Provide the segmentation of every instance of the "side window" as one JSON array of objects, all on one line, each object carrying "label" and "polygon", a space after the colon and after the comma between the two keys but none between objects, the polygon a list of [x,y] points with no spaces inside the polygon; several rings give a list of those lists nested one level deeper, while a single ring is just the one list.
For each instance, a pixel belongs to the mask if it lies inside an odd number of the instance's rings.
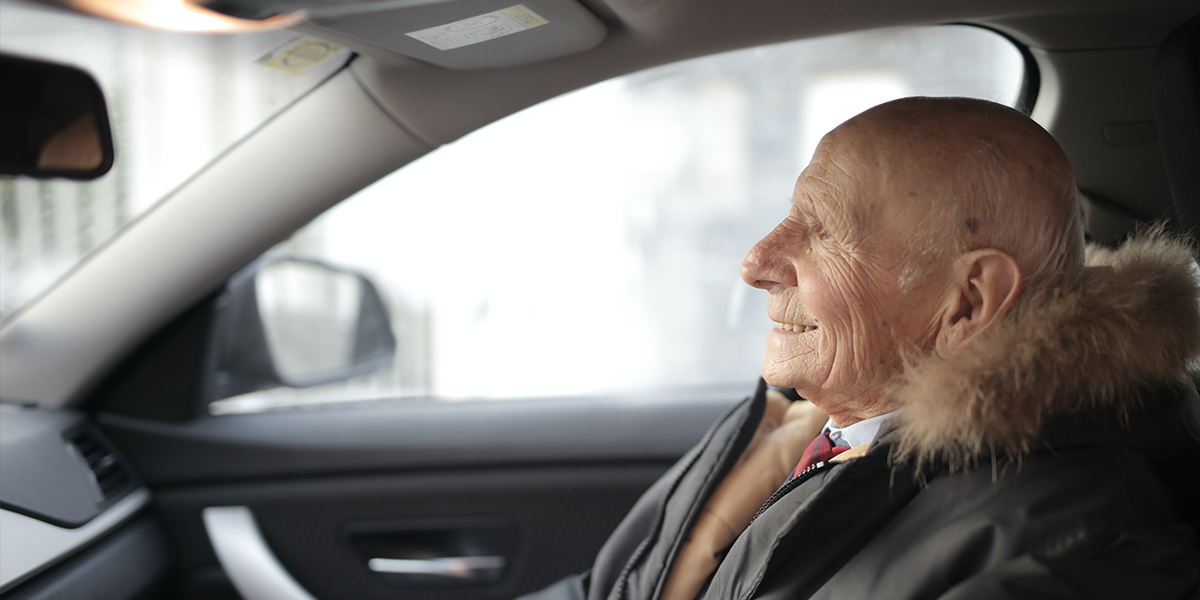
[{"label": "side window", "polygon": [[224,399],[210,406],[215,415],[307,404],[410,397],[493,398],[588,394],[641,388],[733,384],[741,391],[757,377],[768,322],[764,294],[741,283],[738,267],[747,250],[787,212],[793,184],[823,134],[845,119],[877,103],[908,95],[973,96],[1015,105],[1024,74],[1021,53],[1002,37],[974,27],[947,26],[863,33],[756,48],[674,64],[619,78],[543,103],[476,132],[413,163],[340,204],[272,251],[349,266],[373,279],[388,307],[399,348],[390,366],[346,382],[301,389],[282,388]]}]

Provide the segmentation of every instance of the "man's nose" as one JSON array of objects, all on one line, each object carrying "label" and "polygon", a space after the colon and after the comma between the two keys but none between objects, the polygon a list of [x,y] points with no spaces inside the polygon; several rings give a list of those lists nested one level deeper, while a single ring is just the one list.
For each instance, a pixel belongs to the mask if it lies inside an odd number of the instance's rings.
[{"label": "man's nose", "polygon": [[778,227],[752,247],[741,266],[741,277],[748,284],[757,288],[768,290],[777,285],[796,286],[797,282],[795,271],[786,251],[786,243]]}]

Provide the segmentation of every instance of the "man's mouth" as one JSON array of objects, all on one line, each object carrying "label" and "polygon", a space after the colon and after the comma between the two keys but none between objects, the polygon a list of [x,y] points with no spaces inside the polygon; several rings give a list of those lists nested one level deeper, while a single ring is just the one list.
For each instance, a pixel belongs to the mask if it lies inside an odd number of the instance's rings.
[{"label": "man's mouth", "polygon": [[792,324],[777,322],[776,326],[784,330],[805,333],[816,330],[818,327],[814,325],[806,325]]}]

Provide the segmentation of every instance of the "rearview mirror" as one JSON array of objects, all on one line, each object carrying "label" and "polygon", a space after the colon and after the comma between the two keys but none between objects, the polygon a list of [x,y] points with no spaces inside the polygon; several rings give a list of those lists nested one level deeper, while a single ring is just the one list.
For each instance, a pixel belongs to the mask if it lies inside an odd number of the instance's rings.
[{"label": "rearview mirror", "polygon": [[224,293],[217,300],[214,327],[212,386],[210,401],[282,386],[301,388],[348,379],[391,364],[397,347],[387,311],[374,285],[363,275],[309,259],[266,257],[231,278]]},{"label": "rearview mirror", "polygon": [[0,144],[0,175],[23,175],[39,178],[95,179],[109,171],[114,161],[113,141],[104,96],[95,80],[87,73],[74,67],[7,55],[0,55]]}]

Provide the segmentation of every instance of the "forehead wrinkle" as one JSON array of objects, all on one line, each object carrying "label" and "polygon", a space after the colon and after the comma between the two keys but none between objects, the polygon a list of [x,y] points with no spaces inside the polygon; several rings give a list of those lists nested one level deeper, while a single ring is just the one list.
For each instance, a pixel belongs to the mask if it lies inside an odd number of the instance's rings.
[{"label": "forehead wrinkle", "polygon": [[[856,233],[862,229],[861,216],[858,211],[853,209],[853,203],[849,202],[850,194],[845,183],[853,180],[850,172],[833,160],[820,162],[815,169],[812,165],[802,173],[797,183],[793,201],[801,213],[814,218],[839,238],[847,236],[857,238]],[[842,177],[827,175],[823,167],[832,162]]]},{"label": "forehead wrinkle", "polygon": [[880,147],[874,138],[868,137],[866,142],[859,131],[836,131],[827,151],[828,159],[824,164],[837,171],[839,184],[830,184],[830,194],[840,209],[838,217],[843,227],[862,243],[869,242],[870,234],[879,226],[874,216],[880,214],[893,172],[896,168],[894,162],[896,158],[887,148]]},{"label": "forehead wrinkle", "polygon": [[846,151],[841,153],[850,164],[856,165],[863,177],[856,180],[854,201],[849,215],[865,243],[882,253],[875,257],[895,267],[902,261],[895,247],[881,246],[889,236],[900,235],[903,239],[899,242],[905,246],[913,241],[899,227],[910,227],[912,219],[922,220],[932,214],[939,214],[949,210],[961,199],[947,193],[949,173],[956,171],[963,157],[952,149],[956,141],[917,130],[907,122],[883,123],[864,122],[857,117],[845,125],[841,137],[848,141]]}]

